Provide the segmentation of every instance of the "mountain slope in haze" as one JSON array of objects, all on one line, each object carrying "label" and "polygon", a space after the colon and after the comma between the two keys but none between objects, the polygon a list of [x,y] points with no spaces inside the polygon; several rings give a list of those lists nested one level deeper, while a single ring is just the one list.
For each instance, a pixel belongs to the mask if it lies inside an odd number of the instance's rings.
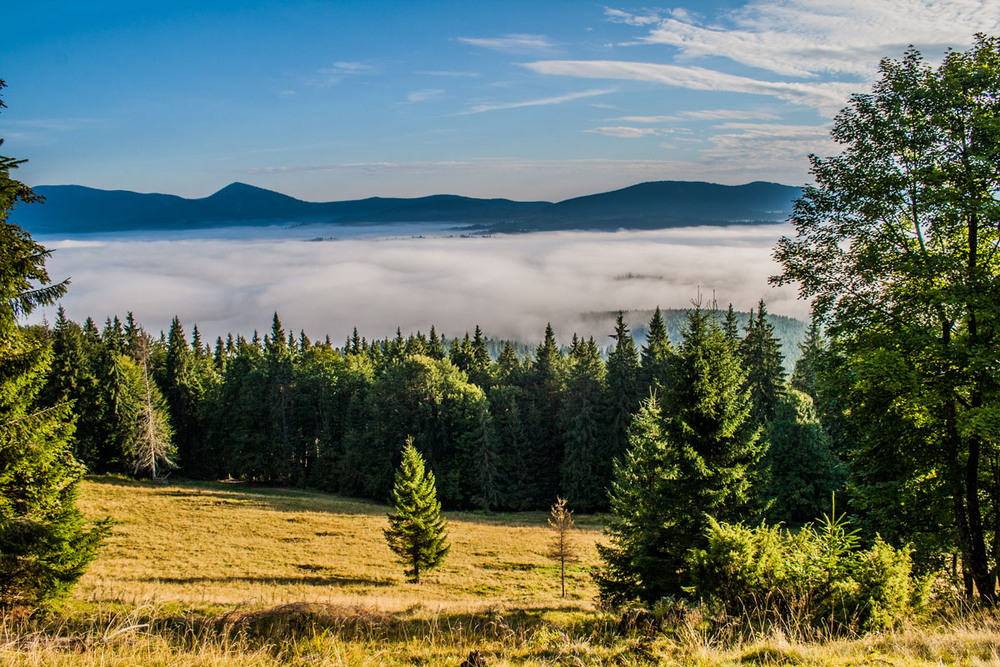
[{"label": "mountain slope in haze", "polygon": [[530,231],[580,229],[650,229],[709,224],[759,223],[783,221],[791,211],[791,202],[800,195],[800,188],[759,181],[737,186],[731,186],[705,182],[659,181],[648,182],[609,192],[574,198],[554,204],[520,220],[496,226],[497,231]]},{"label": "mountain slope in haze", "polygon": [[44,234],[171,230],[274,224],[332,223],[337,224],[374,224],[400,222],[430,222],[466,225],[482,231],[521,232],[566,229],[614,230],[620,228],[644,229],[703,224],[729,224],[737,222],[772,222],[784,219],[791,210],[791,201],[800,194],[798,188],[771,183],[756,182],[736,187],[697,182],[664,181],[640,184],[616,191],[575,198],[556,203],[471,198],[454,195],[435,195],[417,198],[371,198],[323,203],[307,202],[272,191],[236,182],[205,198],[187,199],[171,195],[102,190],[72,185],[34,187],[36,193],[46,198],[45,203],[18,206],[10,219],[34,233]]}]

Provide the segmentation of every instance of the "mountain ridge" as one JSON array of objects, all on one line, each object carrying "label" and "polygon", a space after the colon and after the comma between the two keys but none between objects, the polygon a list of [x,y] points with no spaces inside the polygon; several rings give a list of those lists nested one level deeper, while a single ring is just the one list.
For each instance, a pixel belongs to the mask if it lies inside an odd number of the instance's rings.
[{"label": "mountain ridge", "polygon": [[236,181],[205,197],[190,199],[168,194],[96,189],[77,185],[40,185],[33,190],[46,199],[45,204],[18,206],[10,220],[34,233],[48,234],[170,230],[282,224],[333,224],[350,225],[413,222],[453,223],[483,232],[523,232],[579,229],[583,230],[646,229],[708,224],[771,223],[783,220],[791,210],[791,201],[801,193],[797,187],[761,181],[733,186],[696,181],[650,181],[615,190],[555,202],[473,198],[459,195],[439,194],[413,198],[374,197],[326,202],[311,202]]}]

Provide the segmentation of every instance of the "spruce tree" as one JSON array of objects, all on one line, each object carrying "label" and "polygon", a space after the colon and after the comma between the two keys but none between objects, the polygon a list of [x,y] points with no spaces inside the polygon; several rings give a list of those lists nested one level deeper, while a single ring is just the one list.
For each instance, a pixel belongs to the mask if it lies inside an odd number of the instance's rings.
[{"label": "spruce tree", "polygon": [[739,344],[739,324],[737,316],[732,304],[730,303],[726,312],[722,327],[723,332],[727,340],[736,348]]},{"label": "spruce tree", "polygon": [[830,438],[816,416],[811,398],[805,393],[792,389],[786,393],[776,407],[774,420],[769,424],[767,433],[769,445],[764,466],[768,470],[767,495],[775,500],[769,511],[770,520],[801,523],[814,520],[829,509],[831,494],[839,490],[841,484],[838,460],[832,449]]},{"label": "spruce tree", "polygon": [[768,321],[765,303],[761,298],[755,317],[753,312],[746,328],[746,333],[739,347],[743,365],[747,373],[747,385],[749,389],[752,403],[752,416],[756,424],[762,428],[773,419],[776,406],[783,396],[786,382],[779,342],[774,332],[773,325]]},{"label": "spruce tree", "polygon": [[605,529],[612,543],[598,549],[607,566],[596,575],[602,599],[612,604],[637,599],[650,603],[665,596],[682,596],[689,581],[685,555],[689,549],[702,545],[708,515],[729,522],[756,518],[758,511],[753,501],[763,449],[757,427],[750,418],[750,401],[738,357],[711,315],[697,308],[688,315],[688,325],[677,356],[675,380],[665,397],[662,409],[655,397],[648,399],[630,429],[629,450],[616,466],[611,495],[612,518]]},{"label": "spruce tree", "polygon": [[508,340],[504,344],[498,357],[496,367],[496,380],[497,384],[504,385],[516,384],[521,380],[522,370],[522,365],[513,347],[512,343]]},{"label": "spruce tree", "polygon": [[20,327],[17,320],[40,306],[53,304],[66,290],[66,283],[51,284],[44,263],[50,252],[32,240],[27,231],[6,221],[16,203],[39,201],[29,187],[9,177],[10,171],[22,161],[0,156],[0,608],[26,613],[67,592],[83,573],[107,529],[106,525],[87,526],[75,505],[77,483],[85,469],[73,458],[68,441],[73,429],[68,405],[41,410],[36,401],[53,356],[49,343]]},{"label": "spruce tree", "polygon": [[[440,360],[444,358],[445,355],[442,343],[437,333],[434,325],[432,325],[430,329],[427,347],[426,348],[426,355],[436,360]],[[358,331],[355,328],[355,337]]]},{"label": "spruce tree", "polygon": [[564,452],[561,468],[561,487],[564,493],[573,497],[579,509],[589,511],[605,508],[607,483],[610,477],[613,456],[608,445],[605,400],[604,373],[596,343],[592,338],[577,343],[570,358],[565,395],[561,408],[560,423],[564,440]]},{"label": "spruce tree", "polygon": [[[655,394],[645,401],[632,422],[629,446],[623,457],[615,462],[613,480],[610,492],[610,514],[605,527],[605,534],[609,539],[609,545],[598,544],[597,548],[604,565],[594,573],[602,602],[619,605],[635,599],[655,600],[664,587],[657,583],[666,573],[663,568],[666,552],[674,547],[669,530],[663,520],[671,510],[664,498],[663,487],[677,479],[677,466],[662,429],[663,417]],[[676,556],[671,564],[676,571]]]},{"label": "spruce tree", "polygon": [[441,506],[437,498],[434,473],[425,469],[424,459],[413,445],[412,438],[408,438],[402,453],[401,463],[396,472],[391,499],[394,511],[388,515],[389,527],[384,532],[389,547],[408,568],[405,572],[408,580],[418,584],[422,572],[440,565],[450,548],[447,542],[446,521],[441,515]]},{"label": "spruce tree", "polygon": [[98,465],[101,438],[104,432],[102,421],[100,394],[97,379],[93,372],[82,330],[77,324],[66,317],[64,309],[60,306],[53,333],[53,359],[45,386],[39,396],[39,402],[48,407],[69,403],[76,421],[74,437],[72,441],[74,456],[90,470],[95,470]]},{"label": "spruce tree", "polygon": [[[204,392],[195,369],[199,362],[198,353],[188,346],[183,327],[178,317],[174,316],[167,337],[165,361],[158,376],[158,386],[163,388],[163,394],[169,408],[170,420],[174,433],[174,438],[179,458],[187,473],[199,473],[203,463],[197,460],[196,450],[202,443],[204,439],[198,419],[198,407]],[[200,350],[200,341],[196,349]],[[137,362],[142,360],[137,356]]]},{"label": "spruce tree", "polygon": [[624,320],[623,313],[619,312],[612,337],[616,342],[615,347],[609,355],[607,363],[607,402],[610,411],[609,416],[609,459],[618,457],[624,452],[628,442],[628,430],[634,413],[638,411],[641,399],[639,377],[639,359],[635,344],[628,326]]},{"label": "spruce tree", "polygon": [[790,383],[792,388],[810,395],[815,400],[817,396],[817,375],[822,354],[824,349],[822,336],[820,330],[818,320],[814,317],[811,321],[804,341],[799,344],[800,356],[796,362]]},{"label": "spruce tree", "polygon": [[492,360],[487,349],[484,335],[479,325],[476,325],[471,345],[471,352],[470,367],[466,369],[470,381],[485,390],[489,389],[493,383],[492,372]]},{"label": "spruce tree", "polygon": [[536,350],[535,358],[525,377],[525,386],[528,401],[525,417],[525,426],[531,446],[530,468],[534,478],[533,484],[539,494],[533,501],[536,506],[557,494],[559,483],[558,475],[553,473],[559,469],[563,459],[563,441],[560,436],[559,419],[565,388],[566,360],[558,348],[552,327],[548,324],[545,331],[545,337]]},{"label": "spruce tree", "polygon": [[649,322],[646,340],[641,350],[640,373],[640,390],[642,398],[648,397],[651,393],[662,391],[669,382],[670,367],[673,351],[660,308],[657,306]]}]

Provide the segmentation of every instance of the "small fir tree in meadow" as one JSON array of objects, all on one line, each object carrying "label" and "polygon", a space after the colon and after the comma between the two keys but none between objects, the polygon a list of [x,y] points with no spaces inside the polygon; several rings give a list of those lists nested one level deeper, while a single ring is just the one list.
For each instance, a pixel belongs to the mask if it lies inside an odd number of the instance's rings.
[{"label": "small fir tree in meadow", "polygon": [[572,530],[575,522],[572,517],[572,511],[567,508],[566,499],[557,497],[557,501],[551,508],[548,522],[550,527],[556,532],[547,555],[560,563],[561,591],[561,597],[566,598],[566,564],[578,561],[578,557],[572,539]]},{"label": "small fir tree in meadow", "polygon": [[408,568],[405,572],[408,580],[419,583],[421,572],[439,566],[449,551],[446,530],[447,522],[441,515],[441,505],[437,498],[436,485],[433,472],[425,469],[424,459],[413,445],[412,437],[408,437],[402,453],[401,463],[395,474],[395,480],[391,498],[394,512],[388,515],[389,527],[383,531],[390,548]]}]

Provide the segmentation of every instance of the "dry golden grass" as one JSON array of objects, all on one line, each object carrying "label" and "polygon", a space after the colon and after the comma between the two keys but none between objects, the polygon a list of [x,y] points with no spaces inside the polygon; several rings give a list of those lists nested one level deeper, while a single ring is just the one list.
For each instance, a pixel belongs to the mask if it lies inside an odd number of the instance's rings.
[{"label": "dry golden grass", "polygon": [[597,561],[595,545],[602,531],[599,522],[580,516],[574,536],[582,560],[568,569],[567,600],[559,598],[558,567],[545,556],[553,536],[543,513],[507,515],[448,514],[451,551],[441,567],[428,573],[420,584],[405,583],[403,569],[387,547],[382,531],[386,526],[387,506],[298,490],[256,488],[224,483],[182,483],[165,486],[103,476],[82,483],[79,505],[88,518],[111,517],[117,522],[110,538],[73,593],[77,599],[95,603],[121,601],[132,605],[145,601],[214,607],[240,605],[254,607],[302,601],[360,605],[384,611],[401,611],[417,606],[430,610],[483,608],[500,604],[522,608],[559,607],[590,609],[597,592],[588,571]]},{"label": "dry golden grass", "polygon": [[474,651],[491,667],[514,665],[658,665],[714,667],[799,665],[843,667],[982,667],[1000,664],[1000,623],[995,615],[966,613],[947,623],[914,626],[895,633],[824,641],[790,641],[778,631],[766,637],[722,641],[694,617],[662,632],[622,631],[616,617],[592,609],[595,590],[587,571],[595,564],[600,523],[582,516],[575,534],[582,561],[570,568],[569,599],[559,599],[557,566],[545,557],[552,534],[542,513],[492,516],[449,514],[452,550],[444,566],[417,585],[406,583],[382,536],[387,507],[308,492],[217,483],[179,483],[167,487],[114,478],[95,478],[82,484],[80,505],[90,518],[110,516],[118,522],[109,540],[62,610],[49,618],[20,622],[0,618],[0,664],[30,667],[122,667],[136,665],[179,667],[458,665]]}]

